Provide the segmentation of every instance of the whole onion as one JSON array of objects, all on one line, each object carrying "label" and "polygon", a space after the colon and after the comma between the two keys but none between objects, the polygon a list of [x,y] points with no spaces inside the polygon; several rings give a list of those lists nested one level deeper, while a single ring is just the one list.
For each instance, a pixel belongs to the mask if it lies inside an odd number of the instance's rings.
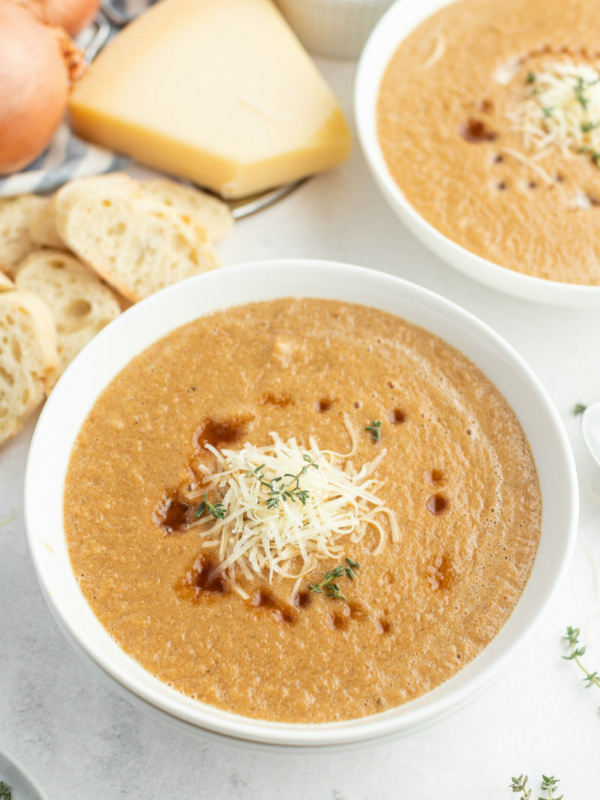
[{"label": "whole onion", "polygon": [[12,0],[22,5],[29,8],[43,21],[63,28],[70,36],[74,36],[88,24],[92,21],[98,10],[101,0]]},{"label": "whole onion", "polygon": [[19,170],[30,163],[48,146],[64,115],[71,82],[81,67],[81,55],[62,29],[47,25],[27,9],[8,0],[0,0],[0,176]]}]

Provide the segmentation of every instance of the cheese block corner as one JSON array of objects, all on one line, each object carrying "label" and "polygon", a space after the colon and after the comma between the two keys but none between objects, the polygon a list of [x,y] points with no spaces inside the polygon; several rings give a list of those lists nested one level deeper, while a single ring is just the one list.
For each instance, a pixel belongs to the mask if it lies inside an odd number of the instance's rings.
[{"label": "cheese block corner", "polygon": [[332,167],[348,159],[351,141],[349,128],[336,99],[271,0],[162,0],[124,29],[100,54],[73,90],[70,102],[71,121],[75,132],[84,138],[130,156],[157,169],[189,179],[228,198],[243,197]]}]

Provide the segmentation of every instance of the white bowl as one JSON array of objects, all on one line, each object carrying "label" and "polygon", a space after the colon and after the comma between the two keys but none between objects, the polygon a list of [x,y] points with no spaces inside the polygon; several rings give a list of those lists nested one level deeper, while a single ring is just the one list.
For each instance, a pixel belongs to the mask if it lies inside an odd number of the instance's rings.
[{"label": "white bowl", "polygon": [[412,233],[426,246],[447,263],[472,278],[500,291],[531,301],[552,305],[586,307],[600,307],[600,286],[586,286],[547,280],[519,273],[482,258],[450,240],[425,220],[408,202],[389,171],[377,136],[376,109],[380,84],[387,65],[400,44],[418,25],[439,9],[450,4],[449,0],[398,0],[379,21],[368,40],[359,63],[355,87],[355,114],[358,136],[365,156],[375,180],[388,204]]},{"label": "white bowl", "polygon": [[[44,595],[62,630],[129,698],[192,729],[224,735],[234,740],[299,748],[357,744],[417,730],[459,709],[497,678],[515,656],[552,597],[565,568],[575,538],[577,514],[577,489],[573,456],[558,416],[542,385],[518,354],[485,324],[452,303],[416,285],[379,272],[331,262],[298,260],[255,263],[216,271],[176,284],[131,308],[99,334],[71,364],[47,401],[34,435],[26,471],[25,508],[29,546]],[[416,700],[378,715],[350,721],[315,725],[287,724],[249,719],[208,706],[181,694],[155,678],[122,651],[99,622],[81,592],[70,563],[63,527],[63,489],[72,446],[79,430],[101,391],[135,355],[174,329],[202,315],[224,307],[288,296],[336,299],[375,307],[406,319],[445,339],[472,359],[496,385],[515,410],[529,440],[536,461],[543,498],[542,538],[530,580],[510,619],[486,649],[452,679]]]}]

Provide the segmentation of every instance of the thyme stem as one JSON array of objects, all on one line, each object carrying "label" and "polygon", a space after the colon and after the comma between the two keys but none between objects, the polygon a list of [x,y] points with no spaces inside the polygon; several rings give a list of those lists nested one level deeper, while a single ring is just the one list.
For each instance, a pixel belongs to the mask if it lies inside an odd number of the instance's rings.
[{"label": "thyme stem", "polygon": [[586,650],[585,646],[579,646],[580,629],[576,629],[569,626],[566,631],[567,636],[563,637],[568,643],[570,648],[570,655],[562,656],[566,660],[573,660],[584,674],[583,680],[587,689],[594,685],[600,689],[600,677],[597,672],[590,673],[580,661],[580,657],[584,655]]}]

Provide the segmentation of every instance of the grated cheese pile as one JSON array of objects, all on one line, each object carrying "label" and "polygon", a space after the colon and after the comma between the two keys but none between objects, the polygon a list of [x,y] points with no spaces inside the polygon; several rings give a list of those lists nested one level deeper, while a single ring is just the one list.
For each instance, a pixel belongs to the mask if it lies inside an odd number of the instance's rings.
[{"label": "grated cheese pile", "polygon": [[589,153],[594,160],[600,159],[600,73],[590,65],[562,61],[551,64],[539,71],[530,72],[527,79],[528,97],[515,109],[507,114],[515,130],[523,135],[525,148],[537,150],[541,156],[550,148],[558,148],[563,155]]},{"label": "grated cheese pile", "polygon": [[[378,531],[379,541],[375,552],[380,552],[390,533],[393,541],[398,541],[399,533],[395,516],[375,494],[383,483],[370,477],[387,452],[383,449],[376,459],[355,472],[349,459],[354,449],[346,456],[330,451],[321,451],[311,436],[309,449],[301,449],[295,439],[284,442],[272,432],[272,444],[260,448],[247,442],[241,450],[218,449],[205,445],[217,458],[218,471],[206,474],[197,495],[201,498],[207,490],[219,496],[227,512],[223,520],[204,516],[194,523],[204,540],[203,547],[216,550],[220,564],[219,570],[242,596],[248,596],[236,581],[237,569],[249,580],[258,575],[272,579],[275,574],[296,580],[295,593],[303,577],[313,571],[322,560],[344,556],[346,542],[358,543],[371,526]],[[304,505],[300,500],[280,499],[276,506],[269,507],[270,490],[256,475],[263,474],[266,484],[279,476],[288,485],[303,470],[299,483],[302,490],[308,492]],[[310,468],[307,456],[319,467]]]}]

